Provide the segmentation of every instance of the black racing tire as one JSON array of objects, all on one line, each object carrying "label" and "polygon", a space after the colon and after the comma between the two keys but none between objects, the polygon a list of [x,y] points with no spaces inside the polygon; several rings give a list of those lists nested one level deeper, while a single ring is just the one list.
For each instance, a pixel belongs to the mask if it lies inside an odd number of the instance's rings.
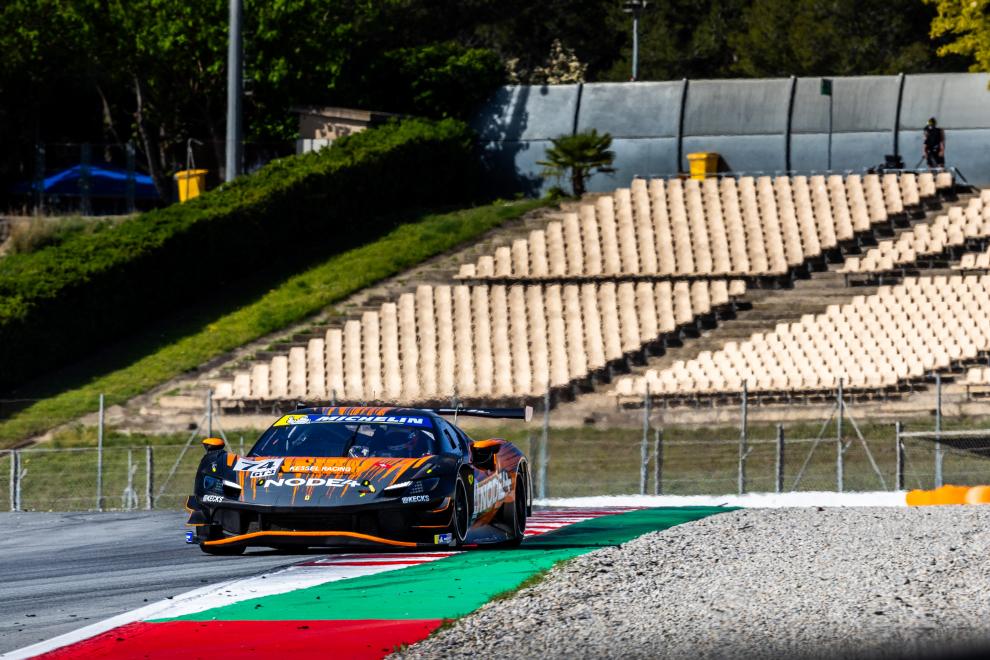
[{"label": "black racing tire", "polygon": [[244,554],[246,547],[242,545],[238,546],[209,546],[204,544],[200,544],[201,551],[207,554],[217,556],[236,556]]},{"label": "black racing tire", "polygon": [[503,520],[513,531],[512,537],[499,545],[499,547],[517,547],[524,541],[527,515],[527,488],[523,472],[517,472],[513,505],[504,512]]},{"label": "black racing tire", "polygon": [[454,547],[459,547],[464,544],[470,525],[471,508],[466,486],[462,476],[458,475],[455,482],[451,520],[448,532],[453,535],[454,543]]}]

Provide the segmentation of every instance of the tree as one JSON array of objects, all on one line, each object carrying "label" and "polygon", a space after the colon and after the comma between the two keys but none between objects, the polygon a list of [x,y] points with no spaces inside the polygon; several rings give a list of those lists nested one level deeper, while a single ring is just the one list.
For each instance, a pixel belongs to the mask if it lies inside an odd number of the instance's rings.
[{"label": "tree", "polygon": [[895,74],[901,72],[928,72],[957,69],[960,62],[951,60],[939,61],[936,55],[937,44],[930,40],[928,32],[933,15],[932,9],[915,0],[755,0],[742,14],[741,28],[728,39],[737,61],[732,66],[734,73],[750,77]]},{"label": "tree", "polygon": [[986,72],[990,71],[990,0],[970,0],[963,2],[956,0],[924,0],[926,4],[933,5],[937,8],[937,15],[931,22],[931,36],[935,38],[952,39],[939,47],[938,52],[940,56],[957,55],[972,59],[969,70]]},{"label": "tree", "polygon": [[543,174],[560,180],[569,173],[573,195],[579,197],[585,193],[587,180],[594,173],[611,173],[615,171],[611,166],[615,158],[615,152],[610,149],[612,138],[608,133],[599,134],[595,128],[585,132],[561,136],[551,140],[552,146],[546,150],[546,160],[536,163],[544,167]]}]

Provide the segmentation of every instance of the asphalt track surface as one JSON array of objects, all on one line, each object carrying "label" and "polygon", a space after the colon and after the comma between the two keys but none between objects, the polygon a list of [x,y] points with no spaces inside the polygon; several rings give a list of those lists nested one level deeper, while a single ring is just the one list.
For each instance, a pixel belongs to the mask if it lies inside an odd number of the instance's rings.
[{"label": "asphalt track surface", "polygon": [[184,542],[186,513],[170,512],[101,513],[0,513],[0,653],[20,648],[107,618],[212,583],[253,575],[301,561],[303,557],[253,548],[242,557],[213,557]]}]

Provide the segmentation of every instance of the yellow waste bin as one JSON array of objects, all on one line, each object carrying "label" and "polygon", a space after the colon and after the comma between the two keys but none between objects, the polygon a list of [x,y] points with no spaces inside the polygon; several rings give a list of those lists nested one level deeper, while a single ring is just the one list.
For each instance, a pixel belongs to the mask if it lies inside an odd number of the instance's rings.
[{"label": "yellow waste bin", "polygon": [[206,177],[208,170],[196,169],[191,170],[185,170],[177,172],[174,176],[178,186],[179,201],[182,202],[195,198],[205,191]]},{"label": "yellow waste bin", "polygon": [[690,177],[693,179],[704,179],[706,176],[716,174],[718,169],[719,154],[714,152],[699,152],[686,154],[689,162]]}]

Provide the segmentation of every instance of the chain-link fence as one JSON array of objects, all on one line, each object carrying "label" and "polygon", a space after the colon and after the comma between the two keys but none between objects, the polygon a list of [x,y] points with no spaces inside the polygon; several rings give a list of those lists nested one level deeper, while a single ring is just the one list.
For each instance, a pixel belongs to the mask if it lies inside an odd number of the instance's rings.
[{"label": "chain-link fence", "polygon": [[[634,494],[713,495],[748,492],[822,491],[869,491],[936,487],[943,484],[971,485],[990,484],[990,427],[961,415],[942,416],[941,402],[948,400],[937,382],[935,420],[914,417],[907,423],[863,423],[848,402],[836,398],[832,416],[813,424],[795,422],[788,425],[747,425],[744,407],[739,427],[715,429],[698,426],[659,428],[646,405],[639,428],[558,428],[550,423],[553,409],[539,410],[532,426],[472,427],[470,417],[458,420],[477,439],[494,435],[512,440],[529,458],[534,478],[534,495],[541,498]],[[102,426],[97,426],[97,446],[52,447],[39,445],[18,450],[0,451],[0,485],[0,508],[7,502],[11,510],[124,510],[181,507],[192,488],[194,475],[202,454],[198,440],[214,434],[225,436],[219,411],[207,393],[201,418],[194,430],[167,443],[132,446],[118,440],[103,446]],[[227,441],[230,451],[242,455],[254,439],[235,434]]]}]

